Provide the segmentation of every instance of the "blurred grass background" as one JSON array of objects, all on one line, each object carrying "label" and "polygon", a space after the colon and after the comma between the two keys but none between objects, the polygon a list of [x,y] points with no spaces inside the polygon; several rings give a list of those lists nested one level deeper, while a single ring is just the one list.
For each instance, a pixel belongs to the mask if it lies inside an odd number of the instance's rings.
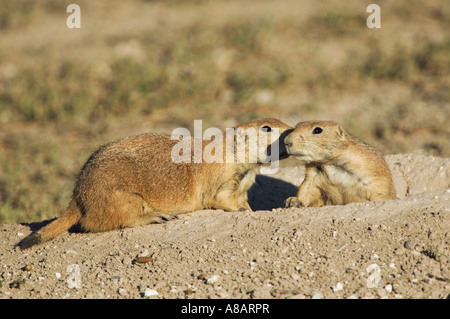
[{"label": "blurred grass background", "polygon": [[[220,0],[134,0],[124,1],[0,0],[0,223],[30,222],[57,216],[68,204],[76,175],[90,154],[100,145],[122,136],[147,132],[170,132],[180,126],[192,129],[194,119],[203,119],[203,129],[210,126],[225,128],[258,117],[276,117],[292,125],[302,120],[327,119],[338,121],[349,131],[385,153],[414,153],[450,157],[450,2],[441,0],[377,1],[381,8],[381,29],[368,29],[366,7],[374,1]],[[66,7],[75,1],[81,8],[81,29],[68,29]]]}]

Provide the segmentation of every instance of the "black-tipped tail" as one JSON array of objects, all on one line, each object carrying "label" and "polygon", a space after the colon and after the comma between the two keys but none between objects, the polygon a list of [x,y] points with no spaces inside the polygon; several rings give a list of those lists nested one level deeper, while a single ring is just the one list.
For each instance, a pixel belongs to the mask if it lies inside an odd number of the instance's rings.
[{"label": "black-tipped tail", "polygon": [[34,232],[19,242],[17,246],[18,246],[23,250],[29,248],[42,242],[42,238],[40,234],[36,232]]},{"label": "black-tipped tail", "polygon": [[73,199],[68,208],[64,214],[60,217],[53,221],[49,224],[41,229],[37,231],[32,233],[21,241],[20,241],[18,245],[21,249],[25,249],[29,248],[34,245],[40,244],[44,242],[48,241],[56,237],[66,231],[71,227],[80,221],[81,217],[81,212],[78,207],[75,201]]}]

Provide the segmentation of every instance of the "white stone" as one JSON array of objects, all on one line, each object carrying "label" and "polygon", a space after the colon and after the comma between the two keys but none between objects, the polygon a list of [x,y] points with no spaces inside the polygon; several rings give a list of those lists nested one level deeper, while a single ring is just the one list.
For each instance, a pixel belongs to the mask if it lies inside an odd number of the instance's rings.
[{"label": "white stone", "polygon": [[369,275],[366,282],[367,288],[371,289],[372,288],[380,288],[381,280],[381,271],[380,267],[376,264],[372,264],[367,267],[366,271]]},{"label": "white stone", "polygon": [[220,277],[219,275],[215,275],[211,276],[211,277],[207,279],[206,283],[209,284],[217,283],[219,281]]},{"label": "white stone", "polygon": [[323,295],[321,293],[317,292],[312,296],[312,299],[322,299],[323,297]]},{"label": "white stone", "polygon": [[340,282],[339,282],[333,287],[333,291],[336,292],[342,290],[343,290],[343,284]]},{"label": "white stone", "polygon": [[147,287],[144,293],[144,296],[147,297],[157,296],[158,294],[158,292],[156,290],[148,288]]},{"label": "white stone", "polygon": [[393,289],[392,285],[390,284],[389,284],[385,286],[385,290],[389,293],[391,293]]}]

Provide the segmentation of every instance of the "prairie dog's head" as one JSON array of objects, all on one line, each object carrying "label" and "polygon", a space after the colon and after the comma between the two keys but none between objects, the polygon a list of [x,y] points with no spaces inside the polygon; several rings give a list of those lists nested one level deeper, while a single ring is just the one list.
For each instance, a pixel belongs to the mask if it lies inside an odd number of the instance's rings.
[{"label": "prairie dog's head", "polygon": [[239,151],[245,150],[246,157],[245,162],[267,163],[270,161],[275,161],[279,159],[283,159],[289,157],[284,144],[283,141],[285,137],[293,128],[277,119],[266,118],[264,119],[258,119],[247,122],[240,125],[235,128],[236,151],[239,158]]},{"label": "prairie dog's head", "polygon": [[305,121],[297,124],[294,130],[287,135],[284,141],[287,151],[287,153],[304,162],[311,163],[309,162],[325,163],[330,159],[333,152],[337,147],[342,147],[347,139],[347,135],[344,129],[337,123],[330,121]]}]

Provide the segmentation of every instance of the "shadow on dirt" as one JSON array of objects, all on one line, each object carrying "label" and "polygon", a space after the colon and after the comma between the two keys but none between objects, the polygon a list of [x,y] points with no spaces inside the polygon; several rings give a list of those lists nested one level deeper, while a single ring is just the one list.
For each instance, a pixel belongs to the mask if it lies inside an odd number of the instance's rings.
[{"label": "shadow on dirt", "polygon": [[[57,219],[56,217],[54,218],[42,221],[37,222],[25,223],[21,223],[19,224],[27,227],[33,232],[38,230],[44,227],[49,224],[53,221]],[[83,232],[79,224],[74,224],[69,230],[70,233],[76,233]]]},{"label": "shadow on dirt", "polygon": [[255,211],[260,210],[271,210],[277,208],[283,208],[285,199],[292,196],[296,196],[298,187],[290,183],[271,177],[257,174],[255,182],[248,192],[248,199],[250,207]]}]

